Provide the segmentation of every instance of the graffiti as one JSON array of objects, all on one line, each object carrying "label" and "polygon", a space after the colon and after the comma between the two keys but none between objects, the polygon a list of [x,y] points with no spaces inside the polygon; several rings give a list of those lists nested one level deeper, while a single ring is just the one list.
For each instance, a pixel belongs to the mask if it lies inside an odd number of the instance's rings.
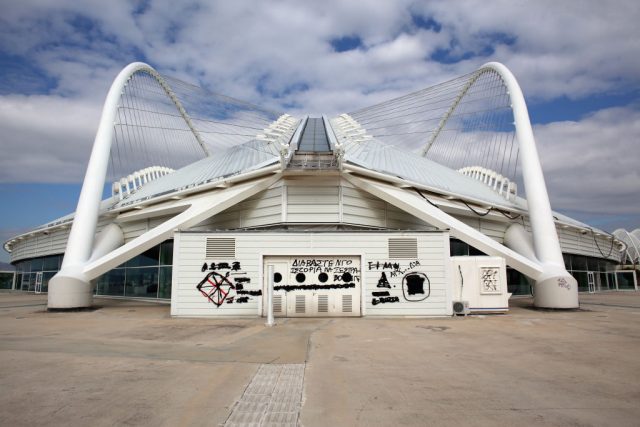
[{"label": "graffiti", "polygon": [[262,295],[262,291],[260,290],[252,290],[248,291],[246,290],[236,289],[236,294],[241,295],[257,296],[261,296]]},{"label": "graffiti", "polygon": [[400,302],[400,301],[399,297],[395,296],[389,296],[387,297],[373,298],[372,301],[372,305],[376,305],[386,303],[391,303]]},{"label": "graffiti", "polygon": [[204,263],[201,268],[202,273],[209,271],[196,288],[206,299],[217,307],[227,304],[237,304],[248,303],[251,299],[250,297],[263,295],[261,290],[245,290],[243,285],[250,284],[251,278],[242,275],[246,274],[241,272],[241,264],[237,261],[232,262],[218,262]]},{"label": "graffiti", "polygon": [[211,302],[219,308],[225,301],[232,290],[235,290],[235,286],[228,280],[228,275],[223,275],[215,271],[207,274],[205,277],[197,286],[197,290]]},{"label": "graffiti", "polygon": [[377,287],[380,288],[391,288],[391,286],[389,282],[385,273],[386,272],[382,272],[380,277],[378,280]]},{"label": "graffiti", "polygon": [[340,289],[348,289],[356,287],[355,283],[351,282],[352,283],[347,283],[325,284],[321,285],[317,284],[299,285],[288,285],[274,286],[274,291],[284,290],[286,292],[301,290],[317,290]]},{"label": "graffiti", "polygon": [[[331,275],[333,275],[333,281],[352,282],[360,282],[360,270],[358,266],[354,264],[354,260],[350,259],[328,258],[324,259],[318,258],[307,259],[302,257],[298,259],[294,259],[291,265],[290,272],[295,278],[298,283],[304,283],[313,275],[317,275],[317,280],[324,284],[330,280]],[[283,279],[280,274],[280,280],[276,280],[275,275],[273,280],[277,283]]]},{"label": "graffiti", "polygon": [[571,286],[567,281],[565,278],[562,277],[557,279],[557,283],[559,287],[564,288],[568,290],[571,290]]},{"label": "graffiti", "polygon": [[416,267],[421,265],[420,264],[419,260],[411,261],[404,265],[398,262],[384,261],[368,261],[368,271],[386,271],[389,273],[389,277],[400,277],[408,271],[412,270]]},{"label": "graffiti", "polygon": [[372,291],[372,296],[377,297],[391,296],[389,295],[391,294],[387,291],[374,291],[373,293]]},{"label": "graffiti", "polygon": [[402,282],[402,287],[404,299],[411,302],[418,302],[424,300],[430,296],[430,282],[426,274],[419,272],[410,272],[403,277]]},{"label": "graffiti", "polygon": [[334,281],[342,281],[346,282],[355,281],[360,281],[360,276],[358,275],[353,275],[347,272],[343,274],[334,274]]},{"label": "graffiti", "polygon": [[480,270],[480,292],[483,294],[493,294],[500,293],[499,284],[499,269],[494,267],[481,267]]},{"label": "graffiti", "polygon": [[382,262],[378,261],[374,262],[369,261],[371,262],[368,262],[368,269],[371,270],[380,270],[381,268],[384,270],[399,270],[400,268],[400,263]]},{"label": "graffiti", "polygon": [[236,261],[230,264],[227,262],[223,262],[217,263],[213,262],[209,265],[205,262],[200,270],[203,272],[207,270],[212,270],[210,271],[219,270],[225,270],[238,271],[241,269],[240,262]]}]

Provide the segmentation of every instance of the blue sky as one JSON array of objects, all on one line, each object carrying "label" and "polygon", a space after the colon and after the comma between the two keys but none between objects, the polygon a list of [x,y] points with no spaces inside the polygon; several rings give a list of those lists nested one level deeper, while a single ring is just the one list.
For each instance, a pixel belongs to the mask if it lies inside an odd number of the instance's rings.
[{"label": "blue sky", "polygon": [[[164,73],[252,103],[294,114],[333,114],[346,112],[429,86],[469,72],[488,61],[501,61],[515,73],[526,95],[553,208],[605,230],[640,227],[640,178],[639,174],[640,98],[640,8],[635,1],[534,2],[514,1],[408,1],[381,2],[377,0],[311,2],[281,1],[247,2],[149,0],[145,1],[0,1],[0,136],[3,150],[0,159],[0,240],[73,211],[106,91],[118,71],[131,61],[145,61]],[[9,255],[0,251],[0,261],[6,261]]]}]

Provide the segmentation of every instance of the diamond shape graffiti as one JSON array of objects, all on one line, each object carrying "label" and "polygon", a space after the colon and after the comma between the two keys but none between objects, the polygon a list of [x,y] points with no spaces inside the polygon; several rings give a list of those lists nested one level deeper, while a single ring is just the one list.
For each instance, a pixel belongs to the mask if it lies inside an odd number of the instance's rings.
[{"label": "diamond shape graffiti", "polygon": [[212,271],[206,275],[204,279],[197,285],[197,289],[211,302],[219,308],[229,297],[230,301],[235,295],[228,295],[235,291],[236,287],[228,280],[228,273],[223,275],[215,271]]}]

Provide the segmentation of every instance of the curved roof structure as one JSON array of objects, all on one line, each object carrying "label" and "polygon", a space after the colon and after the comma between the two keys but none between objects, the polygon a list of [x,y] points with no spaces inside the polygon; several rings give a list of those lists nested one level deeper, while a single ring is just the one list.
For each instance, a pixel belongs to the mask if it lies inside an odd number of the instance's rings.
[{"label": "curved roof structure", "polygon": [[[551,211],[525,101],[517,81],[504,65],[490,62],[471,73],[433,87],[336,117],[296,118],[213,93],[162,75],[146,64],[134,63],[122,69],[107,95],[76,213],[48,223],[39,231],[72,226],[60,276],[85,282],[166,238],[177,228],[188,228],[273,185],[288,175],[332,174],[436,227],[450,229],[453,235],[486,252],[505,257],[511,266],[542,282],[566,276],[557,228],[568,227],[592,235],[597,246],[600,238],[614,246],[614,240],[584,224]],[[128,243],[115,226],[110,228],[105,251],[96,249],[94,239],[100,219],[115,218],[114,225],[136,218],[162,215],[174,216]],[[498,241],[454,216],[462,211],[507,221],[508,229]],[[555,307],[557,297],[540,294],[542,306]],[[112,198],[100,201],[107,180],[112,180]],[[4,245],[8,251],[24,236],[18,236]],[[577,298],[572,296],[560,304],[575,306]],[[634,238],[628,233],[619,242]]]},{"label": "curved roof structure", "polygon": [[635,264],[640,263],[640,229],[636,229],[630,232],[624,229],[618,229],[613,232],[614,236],[621,241],[626,245],[626,255],[630,263]]}]

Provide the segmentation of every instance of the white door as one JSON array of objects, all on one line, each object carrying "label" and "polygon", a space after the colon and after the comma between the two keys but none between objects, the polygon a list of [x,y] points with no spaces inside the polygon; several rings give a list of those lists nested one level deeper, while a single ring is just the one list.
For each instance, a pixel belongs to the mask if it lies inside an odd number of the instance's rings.
[{"label": "white door", "polygon": [[[274,265],[274,315],[282,317],[331,317],[360,316],[361,269],[360,256],[288,256],[286,257],[264,257],[264,277],[268,278],[267,270],[269,265]],[[263,315],[266,315],[266,298],[263,298]],[[267,281],[265,280],[263,295],[267,292]]]}]

